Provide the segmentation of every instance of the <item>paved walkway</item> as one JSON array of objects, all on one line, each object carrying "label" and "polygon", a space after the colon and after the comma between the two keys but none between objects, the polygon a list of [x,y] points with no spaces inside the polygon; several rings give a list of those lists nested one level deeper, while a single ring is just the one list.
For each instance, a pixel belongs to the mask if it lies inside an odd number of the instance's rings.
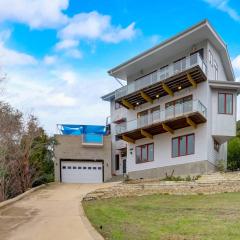
[{"label": "paved walkway", "polygon": [[106,184],[53,184],[47,187],[40,189],[24,198],[4,208],[0,209],[0,240],[52,240],[54,239],[59,240],[87,240],[98,239],[95,232],[86,222],[80,202],[84,195],[96,189],[113,185],[113,183],[108,183]]}]

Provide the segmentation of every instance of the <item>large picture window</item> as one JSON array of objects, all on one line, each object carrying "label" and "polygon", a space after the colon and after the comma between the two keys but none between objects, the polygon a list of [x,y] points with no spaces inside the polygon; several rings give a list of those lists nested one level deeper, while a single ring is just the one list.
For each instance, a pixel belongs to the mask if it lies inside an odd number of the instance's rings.
[{"label": "large picture window", "polygon": [[154,144],[152,143],[148,144],[147,144],[139,146],[136,147],[136,161],[137,165],[139,163],[149,162],[154,160]]},{"label": "large picture window", "polygon": [[229,93],[219,93],[218,96],[218,113],[223,114],[233,114],[233,95]]},{"label": "large picture window", "polygon": [[194,154],[195,143],[195,139],[194,134],[188,134],[190,135],[181,136],[172,139],[172,157],[176,157],[183,156],[187,155]]}]

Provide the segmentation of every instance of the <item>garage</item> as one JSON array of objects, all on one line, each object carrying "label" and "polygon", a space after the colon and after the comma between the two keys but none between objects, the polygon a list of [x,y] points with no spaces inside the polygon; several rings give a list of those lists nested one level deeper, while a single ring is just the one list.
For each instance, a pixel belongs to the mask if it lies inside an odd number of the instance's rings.
[{"label": "garage", "polygon": [[103,169],[102,160],[101,162],[91,161],[71,161],[61,160],[61,165],[60,163],[61,171],[61,181],[65,183],[102,183],[103,181]]}]

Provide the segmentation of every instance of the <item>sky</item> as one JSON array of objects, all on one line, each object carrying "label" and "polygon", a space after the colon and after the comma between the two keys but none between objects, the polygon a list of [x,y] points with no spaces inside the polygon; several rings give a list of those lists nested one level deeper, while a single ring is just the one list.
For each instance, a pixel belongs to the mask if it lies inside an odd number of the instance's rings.
[{"label": "sky", "polygon": [[[240,81],[240,0],[176,0],[162,1],[150,0],[146,1],[132,0],[90,0],[86,1],[72,0],[0,0],[0,74],[7,77],[0,87],[4,89],[0,99],[6,101],[26,114],[33,113],[38,117],[41,125],[51,134],[56,132],[56,124],[66,123],[79,124],[105,124],[106,118],[110,114],[109,103],[101,100],[102,96],[122,86],[107,74],[108,70],[124,61],[199,22],[207,18],[228,45],[229,54],[232,61],[237,81]],[[238,119],[240,119],[240,111],[238,111]],[[240,98],[237,102],[240,106]]]}]

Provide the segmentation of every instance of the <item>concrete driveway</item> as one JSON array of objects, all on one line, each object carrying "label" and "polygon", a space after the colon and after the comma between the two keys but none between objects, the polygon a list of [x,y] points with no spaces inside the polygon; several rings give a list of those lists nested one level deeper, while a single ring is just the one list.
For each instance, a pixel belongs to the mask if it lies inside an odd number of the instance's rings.
[{"label": "concrete driveway", "polygon": [[86,222],[80,202],[83,196],[89,192],[99,188],[110,186],[114,183],[109,183],[105,184],[53,184],[39,190],[12,204],[0,209],[0,240],[52,240],[54,239],[59,240],[87,240],[98,239],[96,233]]}]

